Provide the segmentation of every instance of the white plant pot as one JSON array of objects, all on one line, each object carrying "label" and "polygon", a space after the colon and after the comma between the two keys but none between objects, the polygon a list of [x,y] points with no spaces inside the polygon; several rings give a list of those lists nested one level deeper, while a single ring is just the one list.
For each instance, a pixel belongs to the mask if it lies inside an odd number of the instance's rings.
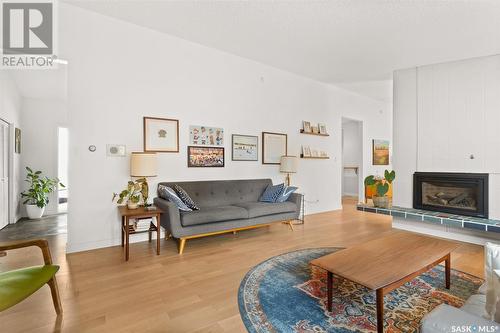
[{"label": "white plant pot", "polygon": [[43,215],[45,208],[46,207],[41,208],[36,205],[33,205],[27,204],[26,207],[27,214],[30,220],[31,219],[40,219]]},{"label": "white plant pot", "polygon": [[139,203],[135,203],[129,202],[127,204],[128,209],[134,210],[132,209],[137,209],[139,205],[137,204]]}]

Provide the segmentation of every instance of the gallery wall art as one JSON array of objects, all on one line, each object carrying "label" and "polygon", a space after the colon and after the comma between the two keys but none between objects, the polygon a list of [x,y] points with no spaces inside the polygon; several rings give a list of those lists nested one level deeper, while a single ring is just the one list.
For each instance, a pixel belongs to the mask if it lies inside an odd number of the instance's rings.
[{"label": "gallery wall art", "polygon": [[262,132],[262,164],[275,164],[279,166],[281,157],[287,155],[287,134],[279,133],[266,132]]},{"label": "gallery wall art", "polygon": [[232,161],[258,161],[258,136],[242,135],[236,134],[232,134]]},{"label": "gallery wall art", "polygon": [[224,157],[224,148],[216,147],[206,147],[188,146],[188,167],[224,167]]},{"label": "gallery wall art", "polygon": [[144,152],[179,152],[179,121],[174,119],[148,117],[144,117],[143,120],[144,144]]},{"label": "gallery wall art", "polygon": [[206,146],[224,146],[224,131],[222,128],[202,126],[190,126],[190,137],[189,142],[191,145]]},{"label": "gallery wall art", "polygon": [[383,140],[373,139],[372,155],[373,157],[373,165],[389,165],[390,156],[389,155],[389,148],[390,142],[387,140]]}]

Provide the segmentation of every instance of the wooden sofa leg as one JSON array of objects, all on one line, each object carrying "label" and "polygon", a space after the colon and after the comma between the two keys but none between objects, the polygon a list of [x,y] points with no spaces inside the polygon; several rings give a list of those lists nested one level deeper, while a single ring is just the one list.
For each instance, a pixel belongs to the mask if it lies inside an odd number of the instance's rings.
[{"label": "wooden sofa leg", "polygon": [[52,297],[55,310],[58,315],[62,314],[63,311],[60,299],[60,297],[57,284],[56,279],[54,276],[52,279],[47,282],[51,290]]},{"label": "wooden sofa leg", "polygon": [[289,228],[290,226],[291,231],[295,231],[294,230],[293,226],[292,221],[287,221],[286,224],[288,224]]},{"label": "wooden sofa leg", "polygon": [[183,254],[184,249],[186,241],[186,239],[184,238],[180,238],[179,241],[179,254]]}]

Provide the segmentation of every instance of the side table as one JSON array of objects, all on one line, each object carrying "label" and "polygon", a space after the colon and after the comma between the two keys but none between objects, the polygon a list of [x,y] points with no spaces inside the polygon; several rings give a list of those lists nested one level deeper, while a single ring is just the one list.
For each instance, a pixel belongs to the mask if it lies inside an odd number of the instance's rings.
[{"label": "side table", "polygon": [[[151,243],[152,236],[152,232],[156,231],[157,235],[156,240],[157,246],[156,251],[158,256],[160,253],[160,232],[161,228],[160,219],[160,214],[164,212],[161,209],[157,208],[153,210],[147,210],[142,206],[136,209],[130,209],[126,206],[119,206],[118,209],[121,216],[121,246],[125,248],[125,260],[128,261],[129,259],[129,236],[132,234],[136,234],[145,232],[149,232],[149,240]],[[156,218],[156,226],[152,221],[148,230],[140,231],[135,231],[129,224],[129,220],[132,218],[136,219],[147,218]]]}]

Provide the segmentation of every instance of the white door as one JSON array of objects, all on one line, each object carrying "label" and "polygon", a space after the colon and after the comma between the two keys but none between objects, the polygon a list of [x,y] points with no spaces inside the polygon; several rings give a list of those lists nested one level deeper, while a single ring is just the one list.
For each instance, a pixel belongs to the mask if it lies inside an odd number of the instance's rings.
[{"label": "white door", "polygon": [[0,119],[0,230],[8,224],[9,211],[8,213],[9,207],[8,189],[9,187],[8,170],[9,142],[8,144],[9,136],[9,125]]}]

